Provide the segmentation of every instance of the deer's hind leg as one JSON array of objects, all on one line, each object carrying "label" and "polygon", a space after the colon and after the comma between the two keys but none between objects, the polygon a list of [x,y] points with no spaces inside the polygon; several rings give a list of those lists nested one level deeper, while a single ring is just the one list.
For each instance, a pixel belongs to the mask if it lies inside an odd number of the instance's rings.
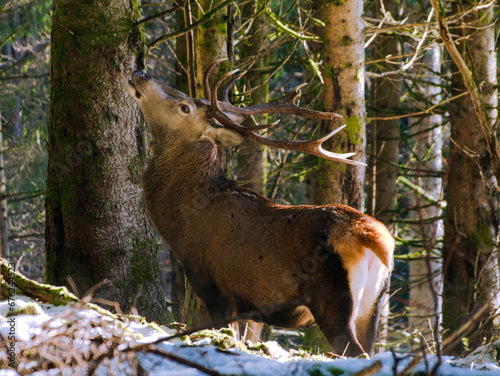
[{"label": "deer's hind leg", "polygon": [[342,262],[337,254],[332,254],[328,258],[319,268],[318,272],[311,276],[311,280],[308,284],[308,294],[310,297],[310,302],[308,306],[318,326],[332,346],[333,350],[337,355],[356,356],[363,354],[365,351],[356,336],[355,319],[355,299],[352,294],[349,281],[347,270],[343,267]]}]

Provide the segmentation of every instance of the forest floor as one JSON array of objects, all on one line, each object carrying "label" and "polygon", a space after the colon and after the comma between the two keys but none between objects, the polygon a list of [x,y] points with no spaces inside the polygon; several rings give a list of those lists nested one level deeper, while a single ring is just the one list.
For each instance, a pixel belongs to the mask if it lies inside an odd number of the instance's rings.
[{"label": "forest floor", "polygon": [[[428,375],[438,359],[432,355],[393,354],[388,352],[375,355],[372,359],[360,359],[346,358],[333,360],[322,355],[312,356],[301,350],[285,350],[273,341],[250,345],[234,340],[229,330],[206,330],[187,335],[180,335],[176,326],[160,327],[154,323],[149,323],[139,316],[123,316],[113,314],[90,303],[76,302],[61,305],[47,304],[21,295],[0,302],[0,335],[4,344],[0,345],[0,376],[10,375],[166,375],[259,375],[263,376],[288,375],[320,376],[325,375]],[[477,350],[475,354],[463,359],[444,356],[437,375],[459,376],[464,375],[500,375],[500,365],[496,358],[497,350],[493,344]]]}]

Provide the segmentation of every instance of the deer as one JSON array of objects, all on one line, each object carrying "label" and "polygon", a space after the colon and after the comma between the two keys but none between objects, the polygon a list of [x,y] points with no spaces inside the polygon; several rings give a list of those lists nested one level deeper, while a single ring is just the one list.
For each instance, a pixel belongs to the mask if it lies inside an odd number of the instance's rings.
[{"label": "deer", "polygon": [[[208,81],[218,61],[207,68],[203,80],[205,99],[193,98],[153,78],[142,71],[134,71],[127,87],[129,94],[137,101],[151,132],[151,155],[142,177],[143,196],[147,212],[155,228],[182,265],[187,278],[196,294],[205,304],[213,323],[229,319],[250,311],[252,320],[286,328],[300,328],[317,324],[336,354],[351,356],[373,354],[382,300],[393,265],[394,239],[383,223],[346,205],[280,205],[253,191],[239,186],[225,176],[217,147],[237,146],[248,139],[266,146],[303,152],[334,161],[358,166],[364,163],[350,159],[355,153],[335,153],[323,149],[322,144],[344,127],[339,127],[323,137],[309,141],[278,140],[261,135],[260,131],[278,123],[244,126],[240,123],[249,116],[261,114],[290,114],[311,119],[330,119],[342,116],[334,113],[316,111],[297,106],[301,84],[277,101],[244,107],[234,106],[229,99],[229,92],[241,75],[236,70],[220,75],[211,86]],[[233,75],[232,79],[219,91],[221,84]]]}]

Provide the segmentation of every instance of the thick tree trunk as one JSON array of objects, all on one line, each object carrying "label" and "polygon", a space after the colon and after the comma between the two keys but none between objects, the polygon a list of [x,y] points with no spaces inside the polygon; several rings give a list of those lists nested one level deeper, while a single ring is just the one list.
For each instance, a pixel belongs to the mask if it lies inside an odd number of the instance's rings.
[{"label": "thick tree trunk", "polygon": [[[412,330],[417,329],[423,334],[428,341],[433,340],[432,333],[435,328],[436,315],[441,313],[441,288],[440,283],[441,277],[440,270],[442,266],[440,259],[439,241],[443,238],[443,224],[440,219],[441,211],[436,202],[441,194],[442,179],[439,175],[443,165],[442,153],[443,141],[443,128],[438,126],[442,123],[442,116],[434,114],[426,117],[411,127],[411,133],[415,135],[415,144],[414,148],[415,162],[412,166],[415,170],[415,177],[411,182],[425,192],[425,196],[418,191],[412,192],[410,199],[412,211],[411,218],[419,223],[409,228],[409,239],[422,239],[422,246],[412,246],[409,252],[414,253],[424,250],[420,258],[411,260],[409,264],[410,269],[409,276],[410,288],[409,299],[411,303],[410,310],[409,324]],[[439,102],[441,98],[441,84],[439,76],[432,74],[440,71],[441,59],[440,47],[436,43],[425,55],[422,61],[424,67],[419,74],[423,77],[419,92],[426,93],[430,100],[429,105]],[[428,283],[432,280],[433,286]],[[438,295],[434,294],[433,289]]]},{"label": "thick tree trunk", "polygon": [[[462,336],[471,335],[470,343],[476,345],[486,338],[498,333],[498,318],[492,321],[491,316],[499,306],[498,231],[497,182],[493,175],[491,160],[483,133],[469,95],[456,99],[452,104],[450,112],[451,134],[451,150],[448,162],[449,167],[448,184],[446,190],[447,202],[443,257],[444,280],[443,293],[443,326],[452,333],[456,331],[475,314],[484,309],[484,311]],[[495,38],[493,26],[486,27],[492,20],[492,7],[469,15],[463,19],[464,27],[455,29],[454,34],[461,34],[460,50],[475,76],[475,82],[482,84],[480,89],[492,125],[497,117],[497,106]],[[466,91],[461,75],[454,66],[452,78],[453,96]],[[454,14],[473,5],[472,1],[459,4],[454,2]]]},{"label": "thick tree trunk", "polygon": [[119,303],[125,313],[133,306],[150,320],[167,323],[171,318],[158,282],[157,243],[144,209],[140,187],[142,171],[147,158],[146,129],[138,108],[126,91],[125,86],[133,70],[144,66],[145,45],[143,31],[133,24],[140,18],[138,1],[111,0],[105,4],[82,1],[55,0],[53,7],[53,15],[51,57],[51,97],[48,146],[49,160],[46,199],[47,282],[60,285],[68,285],[67,278],[71,277],[82,294],[107,277],[111,282],[100,289],[96,295]]},{"label": "thick tree trunk", "polygon": [[[324,33],[324,50],[323,55],[325,71],[324,110],[336,112],[344,116],[343,121],[347,124],[346,128],[324,145],[325,149],[343,153],[350,152],[356,152],[355,160],[365,161],[365,125],[366,121],[364,95],[364,43],[362,15],[363,11],[363,2],[359,0],[343,2],[326,2],[323,6],[323,15],[325,24]],[[320,159],[317,185],[315,200],[317,204],[345,204],[363,210],[364,206],[364,168],[357,166],[351,166]],[[323,132],[331,130],[343,124],[338,121],[322,124]]]}]

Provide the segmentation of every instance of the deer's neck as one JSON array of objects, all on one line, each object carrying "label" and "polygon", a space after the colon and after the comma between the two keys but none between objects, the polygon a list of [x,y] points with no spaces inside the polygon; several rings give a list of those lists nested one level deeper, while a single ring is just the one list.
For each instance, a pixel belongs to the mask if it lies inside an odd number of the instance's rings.
[{"label": "deer's neck", "polygon": [[143,176],[144,196],[147,210],[160,235],[173,247],[177,240],[200,214],[203,209],[229,186],[235,184],[226,179],[217,156],[217,147],[209,140],[201,140],[196,142],[179,145],[170,145],[161,150],[155,152]]}]

